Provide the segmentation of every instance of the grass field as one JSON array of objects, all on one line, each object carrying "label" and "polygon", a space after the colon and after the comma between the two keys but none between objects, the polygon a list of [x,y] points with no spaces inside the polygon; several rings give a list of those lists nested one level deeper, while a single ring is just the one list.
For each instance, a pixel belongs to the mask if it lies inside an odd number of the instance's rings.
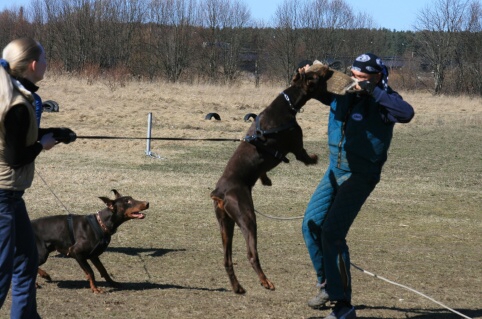
[{"label": "grass field", "polygon": [[[91,214],[104,207],[98,196],[112,196],[111,189],[151,203],[146,219],[131,221],[121,226],[101,259],[112,277],[123,284],[122,289],[110,288],[96,272],[98,285],[105,290],[104,294],[92,294],[83,272],[74,260],[52,254],[43,268],[52,276],[54,282],[48,283],[41,279],[37,297],[39,313],[45,318],[323,318],[329,310],[314,311],[305,302],[315,294],[315,277],[301,234],[301,219],[282,221],[258,216],[258,247],[263,268],[276,287],[276,291],[267,291],[259,285],[257,277],[247,260],[244,239],[237,229],[233,248],[236,273],[247,292],[243,297],[232,293],[224,270],[221,241],[209,194],[238,142],[186,141],[152,140],[151,150],[162,158],[145,156],[146,141],[141,139],[79,139],[70,145],[59,145],[37,157],[37,177],[25,196],[31,218],[57,214]],[[429,94],[400,92],[416,109],[416,115],[411,124],[397,126],[389,156],[381,181],[362,209],[348,236],[352,262],[366,270],[419,291],[471,318],[482,318],[482,143],[482,100],[465,97],[434,97]],[[250,124],[243,121],[244,114],[259,113],[283,89],[278,86],[265,86],[260,89],[243,85],[234,87],[192,86],[133,82],[112,91],[108,83],[99,82],[92,85],[78,79],[62,77],[43,80],[40,92],[44,100],[56,100],[60,106],[59,113],[43,113],[42,127],[63,126],[72,128],[80,136],[97,136],[146,137],[148,112],[153,114],[152,137],[242,138]],[[297,118],[305,134],[306,149],[321,156],[320,164],[308,168],[289,155],[291,164],[281,164],[271,172],[273,187],[256,185],[253,192],[256,209],[265,214],[283,217],[300,217],[327,164],[326,132],[327,108],[311,100]],[[370,276],[352,268],[353,298],[359,318],[461,318],[445,308],[410,291]],[[204,120],[208,112],[218,112],[222,121]],[[0,318],[8,317],[10,302],[9,298],[0,312]]]}]

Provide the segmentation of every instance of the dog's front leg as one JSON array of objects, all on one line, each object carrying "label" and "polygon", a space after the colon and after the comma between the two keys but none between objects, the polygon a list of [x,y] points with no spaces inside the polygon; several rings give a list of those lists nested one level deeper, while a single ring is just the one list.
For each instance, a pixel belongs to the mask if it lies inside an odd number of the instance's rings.
[{"label": "dog's front leg", "polygon": [[261,173],[261,174],[259,178],[261,180],[262,184],[263,185],[268,186],[272,186],[272,182],[270,178],[268,177],[266,172],[265,172]]},{"label": "dog's front leg", "polygon": [[103,293],[103,291],[95,285],[95,278],[94,273],[92,269],[88,263],[86,259],[76,258],[74,259],[76,259],[80,266],[84,271],[89,282],[92,292],[97,293]]},{"label": "dog's front leg", "polygon": [[306,165],[313,165],[318,163],[318,156],[315,154],[309,155],[305,149],[303,148],[294,153],[296,157],[296,159],[302,162]]},{"label": "dog's front leg", "polygon": [[121,286],[120,283],[117,282],[112,279],[103,265],[98,257],[91,257],[90,259],[99,272],[101,276],[102,277],[112,286],[117,288]]}]

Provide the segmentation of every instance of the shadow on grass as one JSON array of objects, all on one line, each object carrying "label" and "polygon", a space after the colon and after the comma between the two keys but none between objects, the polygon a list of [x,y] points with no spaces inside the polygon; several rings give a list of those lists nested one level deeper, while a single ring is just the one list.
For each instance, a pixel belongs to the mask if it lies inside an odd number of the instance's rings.
[{"label": "shadow on grass", "polygon": [[[213,289],[209,288],[184,286],[169,284],[162,284],[147,282],[121,282],[119,287],[114,288],[105,282],[96,282],[96,286],[102,289],[107,293],[120,291],[131,291],[154,290],[164,290],[168,289],[185,290],[207,291],[214,292],[232,292],[224,288],[219,288]],[[50,283],[56,283],[59,288],[68,289],[84,289],[90,293],[90,287],[88,281],[84,280],[65,280],[63,281],[53,281]]]},{"label": "shadow on grass", "polygon": [[[131,256],[136,256],[142,253],[143,254],[147,253],[148,256],[155,257],[161,257],[166,254],[172,252],[179,252],[186,251],[186,249],[170,249],[154,248],[120,247],[108,247],[104,253],[108,253],[112,252],[116,253],[120,253]],[[71,258],[63,254],[59,253],[51,257],[58,258]]]},{"label": "shadow on grass", "polygon": [[112,252],[125,254],[127,255],[134,256],[147,253],[148,256],[155,257],[160,257],[168,253],[173,252],[179,252],[186,251],[186,249],[172,249],[152,248],[130,247],[108,247],[106,251],[107,252]]},{"label": "shadow on grass", "polygon": [[[355,307],[357,311],[357,318],[364,319],[379,319],[379,317],[373,317],[363,316],[360,312],[360,310],[383,310],[404,313],[407,318],[416,319],[459,319],[463,317],[446,309],[422,309],[408,308],[386,307],[377,307],[362,305],[358,305]],[[453,309],[471,318],[479,318],[482,314],[482,309]],[[319,317],[311,317],[307,319],[321,319],[325,316],[321,316]]]},{"label": "shadow on grass", "polygon": [[[101,281],[96,281],[97,287],[102,288],[106,293],[118,291],[137,291],[159,289],[182,289],[202,291],[221,292],[232,292],[224,288],[218,288],[214,289],[198,287],[181,286],[169,284],[160,284],[148,282],[123,282],[118,284],[122,285],[119,288],[110,286],[109,283]],[[146,254],[152,257],[160,257],[171,252],[179,252],[186,251],[186,249],[173,249],[151,248],[123,247],[108,247],[106,252],[120,253],[132,256],[138,256],[142,254]],[[90,286],[87,280],[66,280],[62,281],[53,281],[50,283],[56,283],[59,288],[72,289],[83,289],[90,290]],[[61,258],[70,258],[62,254],[58,254],[52,257]]]}]

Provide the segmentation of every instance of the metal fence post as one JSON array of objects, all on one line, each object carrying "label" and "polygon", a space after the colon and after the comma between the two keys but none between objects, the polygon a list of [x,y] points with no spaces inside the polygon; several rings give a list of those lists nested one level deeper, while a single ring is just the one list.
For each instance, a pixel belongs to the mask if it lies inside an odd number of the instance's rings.
[{"label": "metal fence post", "polygon": [[145,152],[147,156],[149,156],[157,158],[161,158],[160,156],[155,154],[151,152],[151,139],[152,121],[152,114],[150,111],[148,114],[147,133],[146,150]]}]

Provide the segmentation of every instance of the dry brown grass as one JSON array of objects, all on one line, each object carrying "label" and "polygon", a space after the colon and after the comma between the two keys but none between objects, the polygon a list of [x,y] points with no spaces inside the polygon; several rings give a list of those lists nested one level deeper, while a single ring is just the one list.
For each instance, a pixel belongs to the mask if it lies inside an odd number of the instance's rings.
[{"label": "dry brown grass", "polygon": [[[328,311],[314,311],[306,306],[306,300],[315,293],[313,272],[301,234],[301,221],[279,221],[258,217],[259,252],[263,268],[277,288],[273,293],[261,287],[245,256],[244,240],[238,230],[235,235],[234,256],[238,277],[248,292],[244,297],[233,294],[223,267],[221,242],[209,194],[237,143],[229,142],[153,141],[150,148],[164,159],[145,156],[145,140],[108,140],[78,139],[74,144],[58,146],[37,158],[37,177],[25,196],[31,217],[67,213],[49,191],[53,190],[71,213],[89,214],[103,207],[97,196],[106,196],[113,187],[136,198],[149,200],[151,204],[146,220],[128,222],[114,235],[109,249],[101,258],[113,278],[124,284],[124,289],[117,290],[104,285],[103,279],[98,278],[99,285],[107,291],[101,295],[92,295],[82,272],[74,260],[52,256],[44,266],[55,282],[41,284],[38,294],[39,313],[46,318],[322,318]],[[482,100],[463,97],[439,97],[418,93],[407,93],[403,96],[416,108],[416,116],[411,124],[398,126],[382,179],[355,222],[348,238],[354,263],[372,272],[418,290],[471,317],[482,317],[481,303],[482,251],[481,247],[482,159],[480,150],[482,115]],[[42,126],[70,126],[78,135],[146,137],[147,113],[153,112],[153,137],[243,138],[249,124],[242,120],[247,112],[259,113],[283,88],[276,86],[256,89],[251,85],[228,87],[131,82],[113,91],[109,82],[100,80],[87,86],[87,81],[73,78],[45,79],[39,92],[45,100],[52,99],[60,104],[60,113],[44,113]],[[293,217],[302,215],[311,194],[326,167],[326,134],[327,108],[313,100],[297,118],[304,131],[307,149],[320,155],[322,163],[312,168],[292,160],[289,165],[283,164],[270,173],[274,184],[271,188],[256,185],[253,191],[257,210],[271,215]],[[458,318],[458,316],[415,294],[371,277],[352,269],[354,300],[360,318]],[[219,113],[223,121],[205,121],[204,116],[211,111]],[[7,317],[9,301],[0,312],[0,317]]]}]

